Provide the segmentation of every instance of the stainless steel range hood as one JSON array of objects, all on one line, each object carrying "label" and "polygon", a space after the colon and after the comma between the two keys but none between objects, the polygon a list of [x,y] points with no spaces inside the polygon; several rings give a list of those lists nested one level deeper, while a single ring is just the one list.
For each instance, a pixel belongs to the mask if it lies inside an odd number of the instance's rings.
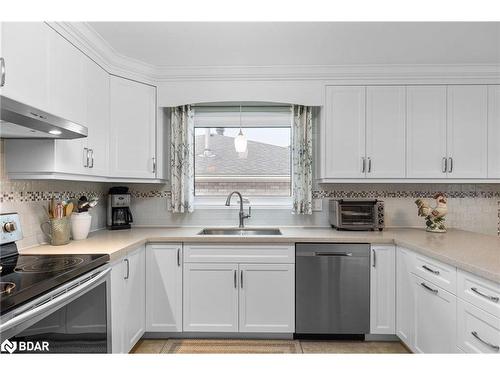
[{"label": "stainless steel range hood", "polygon": [[53,115],[30,106],[0,95],[1,120],[0,123],[0,138],[11,138],[24,139],[28,138],[45,139],[73,139],[87,137],[88,131],[86,127]]}]

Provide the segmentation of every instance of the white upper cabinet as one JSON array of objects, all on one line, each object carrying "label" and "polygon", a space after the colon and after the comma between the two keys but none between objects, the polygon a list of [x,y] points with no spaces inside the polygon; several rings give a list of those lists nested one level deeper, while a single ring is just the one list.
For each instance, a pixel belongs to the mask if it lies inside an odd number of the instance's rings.
[{"label": "white upper cabinet", "polygon": [[68,41],[56,32],[52,30],[49,39],[49,102],[48,104],[49,112],[57,115],[86,127],[86,101],[84,75],[84,68],[85,56],[74,46]]},{"label": "white upper cabinet", "polygon": [[488,141],[487,124],[487,86],[481,85],[468,85],[464,86],[448,86],[448,172],[449,178],[486,178],[487,174],[487,145]]},{"label": "white upper cabinet", "polygon": [[4,60],[5,68],[5,83],[1,90],[1,94],[17,101],[25,103],[41,110],[48,111],[48,48],[50,32],[53,32],[44,22],[2,22],[1,43],[2,47],[1,56]]},{"label": "white upper cabinet", "polygon": [[364,178],[365,174],[363,167],[363,159],[365,156],[365,87],[351,86],[328,86],[326,90],[326,108],[325,129],[323,142],[324,148],[324,178]]},{"label": "white upper cabinet", "polygon": [[156,91],[155,87],[119,77],[111,76],[110,87],[110,114],[111,118],[110,129],[110,173],[112,177],[137,178],[154,178],[156,174],[156,155],[155,151],[156,129]]},{"label": "white upper cabinet", "polygon": [[447,86],[409,86],[407,89],[407,177],[412,178],[431,178],[435,179],[446,178],[446,170],[445,166],[447,154],[446,141],[446,120]]},{"label": "white upper cabinet", "polygon": [[404,178],[405,176],[405,99],[405,86],[374,86],[366,88],[366,177],[371,178]]},{"label": "white upper cabinet", "polygon": [[85,64],[85,89],[87,108],[86,124],[88,128],[88,136],[86,140],[86,150],[83,150],[84,154],[88,153],[88,161],[85,157],[84,164],[88,174],[100,176],[107,176],[109,173],[109,139],[110,117],[110,79],[108,73],[90,59],[86,59]]},{"label": "white upper cabinet", "polygon": [[493,85],[488,87],[488,178],[500,178],[500,85]]}]

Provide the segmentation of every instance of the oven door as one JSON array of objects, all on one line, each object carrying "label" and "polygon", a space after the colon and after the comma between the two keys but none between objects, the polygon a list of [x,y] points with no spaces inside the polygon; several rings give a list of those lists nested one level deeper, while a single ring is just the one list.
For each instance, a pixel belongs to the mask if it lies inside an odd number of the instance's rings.
[{"label": "oven door", "polygon": [[342,203],[340,206],[340,226],[342,229],[361,230],[373,230],[375,225],[375,218],[376,216],[374,203]]},{"label": "oven door", "polygon": [[88,273],[40,297],[1,317],[0,330],[0,342],[9,341],[8,346],[2,349],[18,353],[111,353],[110,308],[110,269],[106,268]]}]

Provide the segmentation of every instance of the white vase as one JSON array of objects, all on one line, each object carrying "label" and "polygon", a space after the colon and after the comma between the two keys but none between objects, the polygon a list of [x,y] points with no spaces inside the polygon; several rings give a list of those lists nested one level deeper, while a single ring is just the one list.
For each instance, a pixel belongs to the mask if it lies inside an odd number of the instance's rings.
[{"label": "white vase", "polygon": [[73,240],[81,240],[86,239],[90,230],[91,224],[91,220],[92,218],[89,212],[83,212],[79,213],[73,213],[71,216],[71,232]]}]

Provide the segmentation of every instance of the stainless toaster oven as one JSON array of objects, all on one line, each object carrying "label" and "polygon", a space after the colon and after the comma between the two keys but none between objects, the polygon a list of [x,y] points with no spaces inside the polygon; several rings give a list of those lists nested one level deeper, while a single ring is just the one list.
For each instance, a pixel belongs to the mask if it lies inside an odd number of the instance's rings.
[{"label": "stainless toaster oven", "polygon": [[365,230],[383,230],[384,226],[384,205],[383,201],[372,199],[331,199],[329,202],[329,220],[332,227],[343,230],[356,230],[360,231]]}]

